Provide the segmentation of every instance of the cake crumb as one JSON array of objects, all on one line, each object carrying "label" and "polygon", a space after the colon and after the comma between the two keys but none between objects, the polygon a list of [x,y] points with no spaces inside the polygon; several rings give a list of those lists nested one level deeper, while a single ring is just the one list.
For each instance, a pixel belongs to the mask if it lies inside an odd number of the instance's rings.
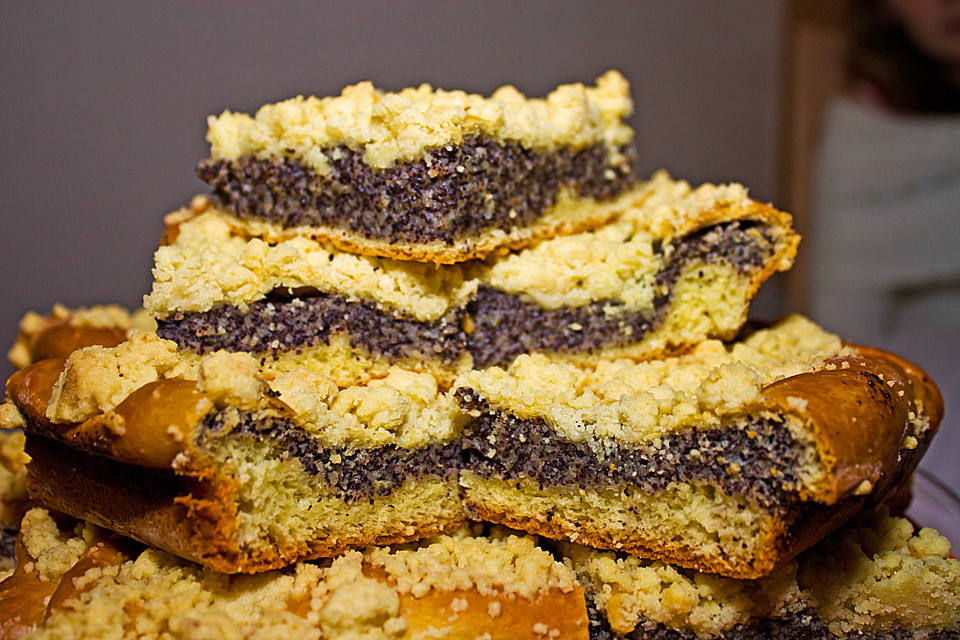
[{"label": "cake crumb", "polygon": [[856,495],[867,495],[871,493],[873,489],[873,483],[868,480],[864,480],[854,489],[853,494]]}]

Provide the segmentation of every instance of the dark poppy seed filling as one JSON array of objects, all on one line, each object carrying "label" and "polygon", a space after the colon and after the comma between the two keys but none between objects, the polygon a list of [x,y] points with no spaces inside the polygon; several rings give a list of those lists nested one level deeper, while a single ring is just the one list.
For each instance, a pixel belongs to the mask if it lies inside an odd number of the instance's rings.
[{"label": "dark poppy seed filling", "polygon": [[492,229],[510,230],[531,224],[555,204],[562,189],[570,189],[578,195],[602,200],[611,199],[637,183],[637,153],[632,144],[615,150],[599,143],[577,151],[563,146],[548,152],[528,150],[516,143],[473,137],[456,144],[429,149],[423,158],[377,170],[364,163],[362,150],[341,145],[323,150],[332,171],[323,176],[292,157],[263,159],[246,156],[236,160],[206,160],[197,167],[197,176],[212,186],[214,198],[239,218],[265,220],[287,227],[304,225],[342,228],[369,239],[413,243],[442,242],[449,245]]},{"label": "dark poppy seed filling", "polygon": [[617,312],[618,303],[602,301],[576,308],[547,310],[521,296],[481,285],[469,304],[432,323],[396,316],[370,303],[310,290],[276,291],[267,299],[250,304],[247,311],[225,305],[203,313],[177,313],[158,321],[158,335],[201,354],[221,349],[259,353],[269,351],[294,352],[319,344],[329,344],[332,335],[347,335],[352,345],[395,362],[407,358],[454,363],[467,352],[477,368],[509,364],[518,354],[539,351],[569,353],[625,346],[638,342],[661,325],[668,310],[671,292],[683,268],[692,262],[707,264],[724,261],[744,274],[761,267],[776,249],[768,229],[754,222],[735,221],[707,227],[683,237],[671,247],[656,280],[660,294],[655,297],[652,310]]},{"label": "dark poppy seed filling", "polygon": [[320,478],[335,490],[344,501],[351,502],[390,494],[407,479],[436,476],[448,481],[456,478],[459,469],[458,458],[460,447],[456,441],[408,449],[390,445],[370,449],[343,447],[324,447],[288,419],[264,412],[248,412],[234,408],[230,408],[205,417],[201,438],[205,442],[228,435],[232,437],[247,436],[259,442],[271,442],[279,447],[284,458],[298,460],[306,473]]},{"label": "dark poppy seed filling", "polygon": [[15,557],[15,551],[17,536],[17,531],[0,528],[0,561],[12,561]]},{"label": "dark poppy seed filling", "polygon": [[180,346],[202,354],[222,349],[258,353],[272,349],[283,352],[294,352],[318,344],[329,344],[332,335],[342,334],[348,336],[352,344],[394,361],[407,357],[454,362],[465,350],[465,335],[462,328],[463,309],[433,323],[395,317],[381,310],[373,303],[349,300],[342,296],[315,292],[307,296],[290,298],[277,291],[270,299],[253,303],[246,311],[225,305],[203,313],[177,313],[159,322],[157,332],[160,337],[177,342]]},{"label": "dark poppy seed filling", "polygon": [[471,389],[459,388],[455,394],[462,410],[481,412],[464,428],[462,468],[484,477],[511,480],[529,478],[543,487],[576,487],[586,489],[616,488],[626,485],[635,486],[649,494],[656,494],[676,482],[702,481],[716,485],[727,495],[743,495],[772,512],[791,504],[791,494],[802,485],[796,471],[801,465],[801,452],[780,419],[762,417],[742,419],[730,428],[690,429],[664,435],[657,445],[621,445],[610,442],[571,442],[561,437],[541,418],[521,419],[492,407]]}]

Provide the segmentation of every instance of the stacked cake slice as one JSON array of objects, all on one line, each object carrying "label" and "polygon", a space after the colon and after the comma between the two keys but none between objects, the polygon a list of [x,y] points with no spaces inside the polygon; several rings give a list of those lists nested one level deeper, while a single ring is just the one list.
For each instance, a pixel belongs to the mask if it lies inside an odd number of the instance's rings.
[{"label": "stacked cake slice", "polygon": [[244,232],[234,217],[204,198],[168,218],[170,244],[157,250],[154,285],[144,304],[159,322],[158,333],[192,352],[247,351],[259,357],[266,368],[286,371],[306,366],[345,385],[382,375],[391,364],[431,372],[447,387],[458,374],[471,369],[508,365],[517,355],[534,352],[576,361],[615,356],[647,357],[686,348],[709,337],[732,338],[746,318],[747,309],[760,284],[774,272],[789,268],[798,244],[788,216],[750,199],[742,187],[705,185],[696,189],[661,172],[633,189],[629,201],[617,205],[618,218],[599,229],[545,240],[525,249],[447,266],[347,253],[304,236],[270,243]]},{"label": "stacked cake slice", "polygon": [[30,494],[43,504],[98,523],[225,572],[256,571],[278,567],[301,558],[330,557],[352,548],[418,539],[459,526],[463,520],[457,480],[459,440],[450,397],[437,393],[436,382],[425,374],[397,370],[381,380],[340,390],[329,380],[306,374],[279,375],[268,382],[258,377],[255,364],[246,354],[219,353],[203,358],[195,369],[180,359],[173,344],[143,332],[114,349],[89,348],[73,354],[61,376],[62,361],[46,360],[11,377],[8,388],[38,439],[30,439]]},{"label": "stacked cake slice", "polygon": [[[876,507],[904,484],[936,432],[943,410],[936,386],[913,364],[885,351],[849,345],[801,316],[745,331],[748,307],[765,279],[791,266],[799,241],[788,215],[751,199],[741,185],[690,185],[661,172],[642,180],[636,174],[627,83],[612,71],[591,86],[564,85],[540,101],[503,87],[489,98],[422,87],[389,94],[362,83],[331,99],[300,98],[264,107],[254,116],[227,112],[208,121],[211,155],[197,170],[212,190],[168,218],[143,316],[108,307],[25,317],[11,358],[20,368],[8,381],[0,426],[26,431],[26,487],[32,502],[163,550],[131,551],[86,529],[76,569],[48,570],[41,582],[59,592],[40,610],[51,631],[96,610],[152,594],[161,582],[190,590],[198,601],[158,614],[177,633],[211,633],[215,619],[244,636],[308,620],[314,636],[326,638],[580,638],[603,630],[638,638],[661,619],[630,604],[629,586],[645,579],[595,571],[612,562],[634,569],[676,573],[738,594],[750,580],[767,580],[864,508]],[[18,566],[10,584],[30,583],[39,548],[54,548],[71,535],[40,509],[28,513],[32,560]],[[232,597],[253,585],[272,594],[258,622],[235,618]],[[559,565],[531,538],[476,527],[487,522],[562,543],[550,548],[569,565]],[[790,613],[820,616],[817,629],[835,630],[810,598],[797,598]],[[719,626],[684,622],[656,633],[709,635]],[[785,618],[781,609],[749,605],[737,620]],[[84,573],[88,591],[69,587],[91,566],[110,573],[109,585]],[[927,627],[897,618],[903,629],[950,629],[933,615]],[[595,613],[592,632],[586,622],[587,602]],[[262,580],[227,576],[260,572]]]},{"label": "stacked cake slice", "polygon": [[921,371],[893,355],[870,349],[849,347],[803,318],[793,317],[728,346],[708,340],[686,355],[643,363],[603,361],[589,371],[535,357],[519,357],[508,372],[501,369],[466,374],[458,381],[457,402],[473,419],[464,427],[464,458],[461,475],[465,504],[473,516],[549,536],[659,559],[703,571],[741,578],[761,577],[837,526],[864,504],[884,499],[913,469],[939,424],[943,401]]},{"label": "stacked cake slice", "polygon": [[562,85],[544,99],[528,99],[512,87],[502,87],[489,98],[457,91],[434,90],[427,85],[394,93],[382,92],[366,82],[346,88],[340,96],[320,99],[302,97],[262,107],[255,116],[226,112],[209,120],[210,159],[199,166],[198,175],[212,186],[215,196],[249,233],[269,239],[307,236],[328,241],[350,252],[436,263],[452,263],[485,256],[495,251],[527,245],[533,240],[593,228],[614,217],[619,201],[632,198],[631,189],[636,182],[633,132],[623,119],[633,110],[627,81],[612,70],[598,79],[596,86]]},{"label": "stacked cake slice", "polygon": [[[520,356],[510,368],[468,372],[446,391],[430,375],[393,367],[384,378],[342,388],[308,369],[279,373],[263,370],[249,354],[219,351],[197,358],[151,332],[137,333],[117,347],[87,347],[63,359],[45,359],[18,371],[6,389],[31,437],[30,493],[43,503],[224,571],[260,571],[304,558],[336,555],[346,549],[421,538],[456,527],[468,516],[547,536],[630,552],[732,577],[759,578],[820,538],[864,506],[882,501],[911,472],[934,434],[942,412],[941,398],[921,370],[889,353],[847,345],[808,321],[795,316],[729,345],[707,339],[688,354],[649,361],[599,360],[591,370],[539,356]],[[139,478],[145,489],[130,494],[131,481]]]}]

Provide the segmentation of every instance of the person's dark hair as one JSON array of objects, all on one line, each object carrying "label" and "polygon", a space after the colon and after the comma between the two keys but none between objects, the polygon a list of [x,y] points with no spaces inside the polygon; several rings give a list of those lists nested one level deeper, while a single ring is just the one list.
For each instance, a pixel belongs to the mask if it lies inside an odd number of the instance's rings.
[{"label": "person's dark hair", "polygon": [[884,0],[851,0],[848,5],[848,30],[850,37],[847,59],[847,75],[853,85],[869,83],[872,89],[880,94],[882,101],[894,110],[915,113],[941,113],[960,112],[960,87],[954,82],[943,64],[930,56],[915,44],[897,16],[890,10]]}]

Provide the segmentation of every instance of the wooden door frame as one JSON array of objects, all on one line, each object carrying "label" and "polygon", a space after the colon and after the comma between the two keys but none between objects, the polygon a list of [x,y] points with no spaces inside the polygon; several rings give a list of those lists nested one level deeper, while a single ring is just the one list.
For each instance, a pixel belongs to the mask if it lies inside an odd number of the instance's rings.
[{"label": "wooden door frame", "polygon": [[841,91],[844,84],[843,60],[846,37],[844,29],[846,2],[839,0],[787,0],[785,8],[783,46],[781,68],[778,196],[777,205],[793,215],[796,229],[804,238],[794,266],[785,276],[787,301],[789,311],[803,313],[809,312],[809,257],[816,247],[812,246],[812,231],[815,221],[811,205],[813,168],[825,109],[830,97]]}]

